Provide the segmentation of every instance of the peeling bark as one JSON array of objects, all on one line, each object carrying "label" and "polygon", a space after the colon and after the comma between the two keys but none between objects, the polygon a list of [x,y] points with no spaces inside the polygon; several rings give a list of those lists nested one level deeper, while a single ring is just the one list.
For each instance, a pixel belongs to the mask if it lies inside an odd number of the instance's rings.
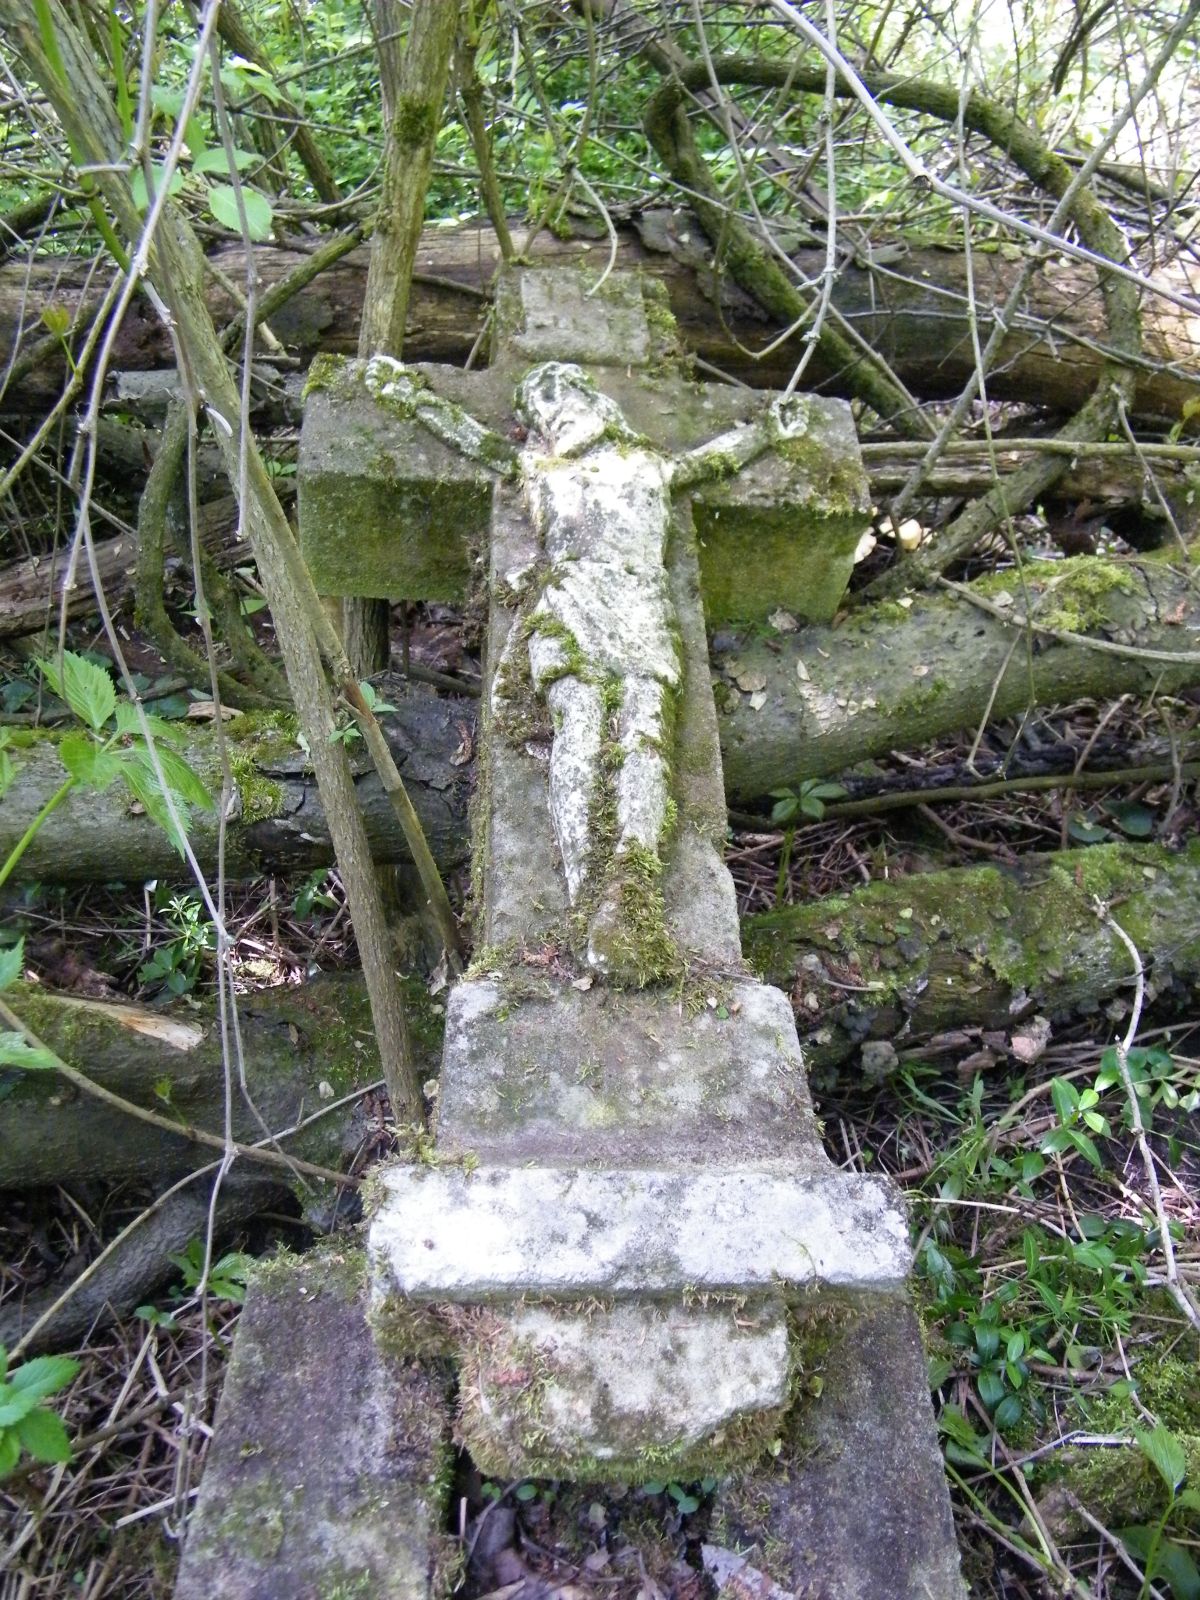
[{"label": "peeling bark", "polygon": [[[6,996],[19,1016],[57,1053],[105,1087],[138,1104],[221,1136],[225,1087],[220,1026],[212,1008],[175,1007],[170,1012],[63,996],[35,986],[17,985]],[[250,1144],[381,1078],[381,1070],[365,988],[357,975],[324,978],[298,988],[281,988],[239,998],[239,1016],[248,1088],[262,1122],[232,1083],[234,1136]],[[55,1072],[2,1070],[8,1092],[0,1097],[0,1189],[96,1178],[170,1181],[213,1160],[213,1150],[128,1117],[67,1084]],[[346,1106],[281,1144],[284,1151],[324,1166],[343,1168],[366,1131],[362,1114]],[[253,1174],[277,1185],[281,1175],[262,1167]]]}]

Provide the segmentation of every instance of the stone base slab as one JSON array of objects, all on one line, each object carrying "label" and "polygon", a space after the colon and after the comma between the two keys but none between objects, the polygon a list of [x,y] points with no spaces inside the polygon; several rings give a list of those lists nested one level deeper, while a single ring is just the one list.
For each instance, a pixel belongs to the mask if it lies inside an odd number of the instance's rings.
[{"label": "stone base slab", "polygon": [[714,981],[686,1003],[657,991],[613,991],[597,985],[585,992],[545,979],[543,968],[519,966],[456,984],[448,999],[438,1126],[438,1152],[498,1163],[534,1161],[547,1166],[605,1162],[614,1166],[785,1163],[792,1171],[833,1172],[817,1132],[789,1001],[780,991],[753,981]]},{"label": "stone base slab", "polygon": [[763,1292],[782,1282],[855,1294],[900,1293],[911,1261],[905,1215],[897,1193],[885,1180],[834,1171],[819,1178],[737,1167],[662,1170],[489,1167],[473,1170],[419,1167],[390,1167],[381,1176],[383,1198],[369,1225],[368,1252],[374,1299],[393,1295],[471,1303],[529,1295],[567,1298]]},{"label": "stone base slab", "polygon": [[635,1302],[577,1308],[534,1305],[483,1317],[460,1349],[460,1434],[476,1466],[487,1475],[506,1479],[525,1476],[640,1482],[656,1476],[686,1479],[705,1473],[714,1459],[754,1459],[768,1446],[789,1399],[791,1368],[786,1310],[775,1295],[746,1305],[685,1306]]},{"label": "stone base slab", "polygon": [[430,1367],[385,1356],[377,1349],[366,1320],[360,1254],[354,1267],[330,1253],[315,1252],[303,1261],[275,1263],[251,1288],[238,1326],[197,1507],[191,1515],[174,1600],[321,1600],[332,1595],[369,1595],[378,1600],[424,1600],[441,1590],[435,1571],[448,1552],[442,1529],[444,1489],[450,1466],[450,1418],[444,1378]]}]

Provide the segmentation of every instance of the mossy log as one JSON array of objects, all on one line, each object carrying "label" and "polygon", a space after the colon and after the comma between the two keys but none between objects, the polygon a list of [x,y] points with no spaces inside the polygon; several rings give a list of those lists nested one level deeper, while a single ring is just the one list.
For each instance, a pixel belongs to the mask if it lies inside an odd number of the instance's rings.
[{"label": "mossy log", "polygon": [[[990,865],[921,874],[897,881],[878,881],[852,893],[749,918],[742,928],[747,955],[759,972],[791,994],[808,1060],[817,1069],[833,1067],[870,1041],[887,1041],[899,1052],[916,1054],[931,1037],[964,1058],[985,1049],[1002,1059],[1029,1019],[1039,1015],[1053,1021],[1095,1009],[1116,993],[1131,993],[1135,971],[1127,948],[1096,913],[1101,901],[1135,943],[1144,962],[1151,996],[1179,985],[1191,993],[1200,975],[1200,841],[1177,853],[1152,845],[1117,844],[1029,857],[1012,867]],[[868,1075],[896,1064],[891,1050],[866,1051],[864,1062]]]},{"label": "mossy log", "polygon": [[[1083,642],[1039,636],[1027,642],[1020,629],[947,590],[862,608],[833,626],[812,625],[792,634],[719,641],[716,687],[726,790],[732,801],[754,800],[774,788],[844,771],[873,756],[975,727],[989,710],[993,719],[1084,697],[1171,690],[1200,680],[1200,663],[1141,658],[1137,649],[1194,654],[1200,611],[1186,571],[1155,560],[1122,564],[1081,557],[1026,568],[1026,591],[1012,573],[975,586],[1003,615],[1031,609],[1041,625],[1086,633],[1131,653],[1114,656]],[[330,841],[311,776],[287,720],[249,715],[226,726],[240,802],[227,834],[227,871],[234,876],[329,863]],[[443,869],[465,861],[476,703],[413,689],[391,674],[374,682],[396,711],[383,722],[434,854]],[[180,863],[163,834],[115,787],[103,794],[75,793],[49,817],[21,862],[22,879],[132,881],[180,876]],[[53,733],[17,736],[17,778],[0,808],[0,861],[64,779]],[[380,863],[406,861],[406,848],[378,781],[362,757],[356,759],[357,787],[373,852]],[[215,791],[220,790],[219,761],[212,729],[189,729],[184,753]],[[215,820],[199,813],[192,841],[202,864],[215,862]]]},{"label": "mossy log", "polygon": [[[980,337],[989,333],[988,305],[1005,303],[1023,263],[1020,255],[976,249],[972,296],[962,252],[901,239],[874,244],[872,255],[839,267],[833,303],[920,399],[956,396],[971,374],[973,341],[966,311],[978,304]],[[800,334],[759,359],[780,331],[749,296],[715,275],[700,226],[684,211],[645,212],[619,229],[618,269],[642,269],[665,281],[685,342],[701,358],[758,388],[786,385],[804,345]],[[989,393],[996,399],[1027,401],[1070,414],[1095,387],[1103,365],[1106,322],[1094,272],[1086,265],[1062,260],[1041,263],[1031,282],[1019,324],[1005,342],[989,378]],[[457,229],[427,229],[422,236],[404,346],[406,359],[462,362],[478,335],[500,254],[492,228],[473,223]],[[354,353],[369,256],[364,246],[323,273],[271,318],[273,331],[288,349],[306,358],[320,350]],[[1164,300],[1150,298],[1143,310],[1145,348],[1151,362],[1139,373],[1134,409],[1139,415],[1175,421],[1196,386],[1188,376],[1200,368],[1200,346],[1193,319]],[[11,329],[41,330],[38,314],[50,304],[72,310],[90,285],[90,263],[55,258],[11,261],[0,268],[0,363],[12,360]],[[149,301],[134,301],[124,319],[112,356],[113,368],[143,369],[172,364],[169,337]],[[38,410],[62,384],[59,359],[51,357],[6,390],[5,410]],[[219,323],[237,312],[223,285],[246,280],[241,247],[223,246],[212,254],[218,269],[205,283],[209,306]],[[530,249],[537,263],[607,257],[607,237],[554,237],[543,229]],[[254,272],[264,293],[304,259],[301,253],[263,244],[254,252]],[[798,271],[808,282],[818,279],[825,265],[823,243],[792,252]],[[1186,262],[1158,266],[1155,275],[1191,293]],[[837,377],[812,365],[809,382],[829,381],[836,393]],[[512,228],[518,253],[526,248],[527,229]]]},{"label": "mossy log", "polygon": [[[246,714],[225,727],[237,797],[225,831],[227,872],[247,877],[263,869],[292,870],[331,862],[332,847],[313,777],[289,717]],[[443,870],[465,859],[467,852],[467,811],[475,702],[414,691],[400,678],[386,673],[374,681],[381,697],[396,709],[380,718],[434,855]],[[92,880],[141,882],[154,877],[179,878],[182,864],[162,830],[132,806],[126,790],[116,785],[103,792],[75,790],[39,829],[19,866],[22,880]],[[4,859],[65,776],[57,751],[57,733],[15,734],[10,752],[18,773],[0,808],[0,860]],[[390,802],[360,745],[352,753],[357,792],[374,858],[383,863],[410,860]],[[181,753],[216,796],[221,792],[220,756],[212,727],[185,724]],[[216,863],[217,814],[196,811],[192,820],[192,843],[202,863]]]},{"label": "mossy log", "polygon": [[[791,993],[810,1067],[828,1071],[871,1041],[886,1041],[910,1055],[932,1037],[964,1057],[987,1047],[1000,1060],[1026,1021],[1037,1014],[1054,1020],[1090,1010],[1131,988],[1129,952],[1096,915],[1095,899],[1108,903],[1146,961],[1151,994],[1194,983],[1200,975],[1200,842],[1177,853],[1152,845],[1110,845],[1029,858],[1015,866],[954,869],[872,884],[851,894],[748,918],[742,925],[747,956],[766,978]],[[222,1125],[223,1081],[218,1021],[211,1003],[159,1011],[65,997],[22,985],[8,995],[13,1007],[51,1047],[122,1097],[217,1133]],[[379,1065],[364,987],[356,974],[241,997],[239,1014],[249,1090],[268,1128],[278,1129],[379,1077]],[[210,1160],[213,1152],[113,1112],[46,1072],[0,1076],[0,1187],[127,1176],[161,1183]],[[363,1132],[362,1118],[344,1106],[283,1147],[309,1160],[337,1168]],[[435,1072],[439,1018],[415,1006],[419,1042]],[[234,1086],[235,1132],[246,1143],[262,1138],[263,1129]],[[853,1069],[870,1075],[895,1063],[889,1050],[875,1050]]]},{"label": "mossy log", "polygon": [[[212,1004],[194,1009],[184,1003],[166,1011],[59,995],[33,985],[17,985],[5,995],[14,1012],[56,1053],[110,1091],[145,1108],[221,1137],[225,1088],[220,1025]],[[238,1014],[250,1105],[232,1078],[234,1138],[250,1145],[378,1079],[381,1071],[365,989],[356,975],[326,977],[298,988],[278,988],[239,998]],[[52,1071],[0,1070],[0,1189],[104,1178],[167,1182],[215,1159],[213,1149],[136,1120],[79,1090]],[[294,1156],[335,1169],[343,1168],[365,1131],[361,1115],[344,1106],[279,1145]],[[281,1172],[245,1163],[240,1168],[278,1184]]]},{"label": "mossy log", "polygon": [[[1169,692],[1200,679],[1195,643],[1200,617],[1191,571],[1160,560],[1112,561],[1083,555],[1059,562],[1039,562],[980,581],[971,590],[1000,614],[981,609],[961,592],[941,589],[862,607],[831,626],[811,625],[789,635],[723,640],[717,687],[726,790],[731,799],[749,799],[797,781],[844,771],[865,759],[977,726],[986,715],[996,719],[1085,697],[1111,699],[1124,693]],[[1004,619],[1028,617],[1043,631],[1035,635]],[[1141,650],[1182,655],[1179,663],[1138,654]],[[1093,642],[1055,636],[1088,635]]]}]

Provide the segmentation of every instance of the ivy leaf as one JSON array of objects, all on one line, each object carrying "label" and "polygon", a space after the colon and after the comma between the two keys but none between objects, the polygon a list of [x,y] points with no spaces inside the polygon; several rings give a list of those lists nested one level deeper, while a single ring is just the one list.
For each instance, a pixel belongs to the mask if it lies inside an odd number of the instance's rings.
[{"label": "ivy leaf", "polygon": [[64,651],[60,658],[40,660],[37,664],[56,695],[66,703],[74,715],[97,733],[114,713],[117,699],[115,687],[108,673],[101,667],[72,651]]}]

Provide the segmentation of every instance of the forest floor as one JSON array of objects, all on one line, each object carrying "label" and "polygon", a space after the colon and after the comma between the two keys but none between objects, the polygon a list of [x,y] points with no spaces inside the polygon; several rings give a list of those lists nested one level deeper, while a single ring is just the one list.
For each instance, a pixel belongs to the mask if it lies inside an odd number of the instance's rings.
[{"label": "forest floor", "polygon": [[[1136,1003],[1133,986],[1101,1011],[1039,1037],[1023,1061],[982,1052],[970,1029],[902,1050],[890,1079],[870,1087],[848,1070],[814,1085],[829,1156],[843,1167],[890,1174],[907,1194],[933,1392],[971,1594],[1007,1600],[1071,1593],[1091,1600],[1200,1594],[1192,1579],[1200,1552],[1200,1399],[1196,1335],[1162,1287],[1162,1251],[1145,1171],[1111,1053]],[[312,1241],[298,1214],[262,1217],[222,1257],[199,1304],[200,1247],[179,1259],[176,1288],[86,1340],[60,1407],[75,1446],[70,1464],[21,1467],[0,1486],[0,1599],[169,1597],[181,1529],[194,1496],[247,1274],[254,1256]],[[641,1600],[691,1600],[712,1590],[699,1568],[713,1485],[661,1484],[581,1493],[556,1484],[489,1485],[464,1461],[455,1484],[451,1531],[463,1538],[463,1595],[639,1596]],[[1177,836],[1193,828],[1192,795],[1169,786],[1088,795],[1086,809],[1061,791],[780,829],[766,818],[731,833],[728,854],[744,914],[849,891],[871,880],[1061,848],[1089,828],[1111,837],[1132,804]],[[165,885],[135,897],[102,887],[28,891],[20,909],[32,963],[55,988],[159,1002],[203,993],[212,983],[212,948],[197,899],[185,887]],[[1163,1204],[1179,1256],[1194,1260],[1200,1241],[1200,1143],[1195,1112],[1200,1075],[1200,1010],[1142,1015],[1134,1055]],[[354,964],[355,954],[335,873],[239,885],[230,912],[235,968],[245,988],[297,982],[316,970]],[[72,1274],[150,1199],[146,1193],[54,1190],[0,1196],[0,1299]],[[1082,703],[1029,726],[988,729],[996,752],[1019,740],[1087,739],[1099,726],[1136,736],[1145,708],[1129,701],[1113,711]],[[446,673],[478,671],[452,612],[425,607],[411,620],[410,659]],[[911,769],[962,758],[965,741],[892,758]],[[383,1116],[373,1156],[389,1145]],[[1167,1482],[1182,1459],[1182,1488]]]}]

